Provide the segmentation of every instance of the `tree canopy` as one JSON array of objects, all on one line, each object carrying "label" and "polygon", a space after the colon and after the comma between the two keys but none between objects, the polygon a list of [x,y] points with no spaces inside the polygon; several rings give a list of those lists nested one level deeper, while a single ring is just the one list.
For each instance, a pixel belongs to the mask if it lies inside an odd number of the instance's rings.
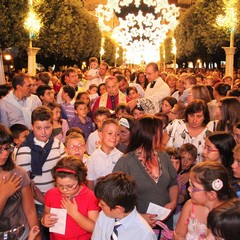
[{"label": "tree canopy", "polygon": [[224,57],[224,50],[221,48],[224,46],[229,46],[229,38],[230,34],[228,29],[221,28],[217,26],[216,22],[216,18],[218,15],[223,13],[223,0],[202,0],[197,3],[187,10],[186,13],[180,21],[180,24],[176,27],[174,35],[175,35],[177,48],[177,53],[178,59],[182,59],[186,58],[194,60],[198,58],[202,58],[203,60],[208,61],[210,57],[215,57],[214,61],[219,61],[219,59]]}]

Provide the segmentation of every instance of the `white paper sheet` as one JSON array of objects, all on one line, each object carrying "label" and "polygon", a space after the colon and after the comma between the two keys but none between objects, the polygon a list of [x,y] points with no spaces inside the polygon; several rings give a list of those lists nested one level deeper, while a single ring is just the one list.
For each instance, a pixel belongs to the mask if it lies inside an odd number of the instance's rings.
[{"label": "white paper sheet", "polygon": [[55,232],[56,233],[63,234],[64,236],[66,228],[66,224],[67,210],[65,209],[51,208],[50,211],[50,213],[53,213],[57,215],[58,220],[56,224],[52,227],[49,228],[50,233],[51,232]]},{"label": "white paper sheet", "polygon": [[170,214],[171,210],[160,206],[151,202],[150,201],[147,211],[147,213],[153,214],[157,214],[158,215],[155,219],[159,220],[163,220]]}]

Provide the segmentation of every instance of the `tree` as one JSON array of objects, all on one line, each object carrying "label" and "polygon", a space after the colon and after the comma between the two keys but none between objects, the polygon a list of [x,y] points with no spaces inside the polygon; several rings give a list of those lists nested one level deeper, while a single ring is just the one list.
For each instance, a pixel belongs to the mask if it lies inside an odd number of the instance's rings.
[{"label": "tree", "polygon": [[41,47],[41,51],[40,54],[45,58],[52,58],[56,61],[63,60],[71,60],[76,61],[93,56],[99,57],[101,38],[101,33],[95,18],[91,15],[82,7],[80,2],[75,0],[64,1],[60,0],[53,1],[45,1],[36,6],[36,10],[42,19],[43,25],[40,31],[39,37],[36,42],[37,46]]},{"label": "tree", "polygon": [[207,62],[210,60],[218,63],[219,65],[221,59],[225,59],[225,55],[222,46],[228,46],[229,36],[229,32],[226,30],[218,28],[216,24],[216,16],[222,12],[222,8],[223,4],[222,0],[202,0],[197,3],[188,9],[186,13],[180,21],[180,23],[175,30],[175,35],[177,47],[178,57],[179,59],[187,58],[196,61],[198,57]]},{"label": "tree", "polygon": [[102,57],[102,59],[106,62],[111,66],[114,66],[115,62],[116,50],[116,45],[114,41],[108,36],[103,37],[105,38],[104,43],[104,53]]}]

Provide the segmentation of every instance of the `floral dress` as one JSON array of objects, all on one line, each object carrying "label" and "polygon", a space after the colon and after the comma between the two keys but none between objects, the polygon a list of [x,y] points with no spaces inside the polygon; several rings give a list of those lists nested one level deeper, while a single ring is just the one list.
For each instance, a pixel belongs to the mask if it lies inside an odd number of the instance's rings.
[{"label": "floral dress", "polygon": [[195,217],[194,210],[194,206],[192,203],[192,208],[191,215],[188,219],[187,221],[188,227],[188,231],[185,240],[204,240],[206,238],[208,229],[207,230],[207,226],[203,223],[202,223],[197,219]]},{"label": "floral dress", "polygon": [[198,136],[194,137],[190,136],[190,135],[186,126],[186,124],[183,120],[177,119],[176,119],[168,125],[166,129],[168,133],[169,137],[169,142],[168,140],[167,146],[172,146],[178,149],[184,144],[186,143],[190,143],[192,144],[198,149],[197,162],[200,162],[202,159],[202,154],[204,146],[206,136],[210,134],[212,129],[210,127],[206,126],[205,128]]}]

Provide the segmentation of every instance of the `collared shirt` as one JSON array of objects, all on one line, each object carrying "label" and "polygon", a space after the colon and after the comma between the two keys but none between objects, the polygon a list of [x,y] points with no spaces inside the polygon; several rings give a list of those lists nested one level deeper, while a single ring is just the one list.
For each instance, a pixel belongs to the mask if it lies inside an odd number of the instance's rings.
[{"label": "collared shirt", "polygon": [[[24,118],[22,110],[21,110],[13,104],[8,101],[5,98],[8,96],[6,96],[2,99],[0,101],[0,123],[8,127],[12,126],[14,124],[20,124],[27,125],[27,124]],[[19,103],[22,107],[27,107],[30,112],[32,112],[36,107],[43,105],[38,97],[39,96],[33,95],[33,94],[26,98],[22,100],[19,100],[12,91],[8,94],[11,94]]]},{"label": "collared shirt", "polygon": [[112,172],[113,169],[118,160],[123,154],[122,152],[115,148],[108,154],[107,154],[100,149],[102,148],[97,148],[89,158],[87,164],[88,168],[87,179],[90,180],[96,180],[100,177],[104,176]]},{"label": "collared shirt", "polygon": [[[135,209],[131,212],[125,217],[117,220],[120,221],[122,225],[118,228],[118,240],[130,240],[128,239],[135,240],[143,239],[146,240],[155,240],[157,239],[155,234],[152,229],[149,225],[141,216],[136,210],[136,208],[133,208]],[[95,225],[91,240],[105,240],[110,239],[110,237],[113,231],[115,220],[114,218],[111,218],[105,215],[103,211],[101,211]]]},{"label": "collared shirt", "polygon": [[61,105],[65,111],[68,119],[68,122],[70,122],[76,115],[74,111],[74,107],[75,99],[72,100],[68,103],[62,103]]},{"label": "collared shirt", "polygon": [[82,131],[84,133],[85,139],[86,141],[91,132],[93,132],[93,129],[92,120],[88,117],[85,118],[85,123],[82,123],[79,117],[77,116],[76,116],[69,122],[69,126],[70,128],[73,127],[79,127]]}]

